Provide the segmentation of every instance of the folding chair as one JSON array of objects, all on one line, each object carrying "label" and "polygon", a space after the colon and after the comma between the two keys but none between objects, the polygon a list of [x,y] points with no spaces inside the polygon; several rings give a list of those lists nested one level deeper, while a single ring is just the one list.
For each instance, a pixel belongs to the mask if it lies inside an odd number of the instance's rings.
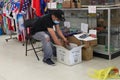
[{"label": "folding chair", "polygon": [[[34,20],[26,20],[24,24],[25,26],[26,38],[25,36],[26,40],[25,38],[26,48],[25,54],[27,57],[27,52],[33,50],[35,54],[35,57],[36,55],[38,62],[39,60],[39,56],[38,58],[37,52],[39,52],[43,50],[37,51],[35,50],[43,47],[34,47],[33,43],[34,45],[33,40],[33,39],[30,31],[32,30],[30,30],[32,25],[34,22]],[[28,49],[28,41],[32,47],[31,49]],[[37,41],[37,40],[36,39],[36,41]]]}]

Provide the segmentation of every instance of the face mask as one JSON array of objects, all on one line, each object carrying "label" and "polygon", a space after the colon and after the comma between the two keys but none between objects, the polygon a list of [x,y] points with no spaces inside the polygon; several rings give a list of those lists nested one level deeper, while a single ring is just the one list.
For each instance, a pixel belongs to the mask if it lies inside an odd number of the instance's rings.
[{"label": "face mask", "polygon": [[60,22],[56,20],[52,21],[56,24],[59,24]]}]

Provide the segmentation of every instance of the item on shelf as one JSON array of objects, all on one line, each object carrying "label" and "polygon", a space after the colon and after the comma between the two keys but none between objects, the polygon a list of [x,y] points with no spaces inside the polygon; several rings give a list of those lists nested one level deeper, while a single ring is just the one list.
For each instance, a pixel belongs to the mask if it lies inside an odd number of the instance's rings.
[{"label": "item on shelf", "polygon": [[91,0],[90,5],[97,5],[97,0]]},{"label": "item on shelf", "polygon": [[65,1],[62,3],[62,7],[65,8],[70,8],[71,6],[71,1]]},{"label": "item on shelf", "polygon": [[98,5],[104,5],[105,4],[105,0],[98,0]]},{"label": "item on shelf", "polygon": [[71,3],[71,8],[81,8],[81,3],[79,2],[76,3],[72,2]]},{"label": "item on shelf", "polygon": [[48,8],[51,9],[57,9],[57,2],[51,2],[47,3]]},{"label": "item on shelf", "polygon": [[115,0],[107,0],[106,4],[108,5],[112,5],[115,4]]},{"label": "item on shelf", "polygon": [[84,5],[90,5],[90,0],[81,0],[81,4]]},{"label": "item on shelf", "polygon": [[80,8],[81,6],[81,1],[79,0],[71,0],[71,8]]},{"label": "item on shelf", "polygon": [[57,3],[57,9],[61,9],[62,7],[62,3]]}]

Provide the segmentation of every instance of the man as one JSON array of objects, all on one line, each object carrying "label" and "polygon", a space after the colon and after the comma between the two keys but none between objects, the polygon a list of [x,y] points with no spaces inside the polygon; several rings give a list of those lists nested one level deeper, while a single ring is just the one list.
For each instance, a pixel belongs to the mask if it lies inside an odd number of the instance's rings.
[{"label": "man", "polygon": [[[51,65],[55,64],[51,59],[52,55],[55,56],[56,56],[56,49],[52,44],[52,40],[54,43],[55,44],[61,46],[62,46],[62,45],[57,36],[58,33],[58,36],[66,43],[68,43],[67,39],[65,38],[60,29],[59,25],[60,21],[64,21],[65,20],[64,18],[64,14],[62,10],[55,10],[50,13],[43,16],[38,19],[37,20],[33,26],[31,30],[32,34],[33,34],[33,38],[34,38],[41,41],[43,45],[43,49],[44,55],[43,62],[48,64]],[[55,27],[55,31],[53,27],[53,25]],[[57,31],[57,34],[56,33]]]}]

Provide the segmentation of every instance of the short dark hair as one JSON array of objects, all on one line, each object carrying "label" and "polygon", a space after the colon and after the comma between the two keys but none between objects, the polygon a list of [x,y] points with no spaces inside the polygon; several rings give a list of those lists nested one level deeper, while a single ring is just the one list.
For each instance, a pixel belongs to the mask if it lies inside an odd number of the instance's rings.
[{"label": "short dark hair", "polygon": [[64,21],[65,21],[64,12],[62,10],[58,9],[56,10],[51,10],[51,14],[55,15],[59,20]]}]

